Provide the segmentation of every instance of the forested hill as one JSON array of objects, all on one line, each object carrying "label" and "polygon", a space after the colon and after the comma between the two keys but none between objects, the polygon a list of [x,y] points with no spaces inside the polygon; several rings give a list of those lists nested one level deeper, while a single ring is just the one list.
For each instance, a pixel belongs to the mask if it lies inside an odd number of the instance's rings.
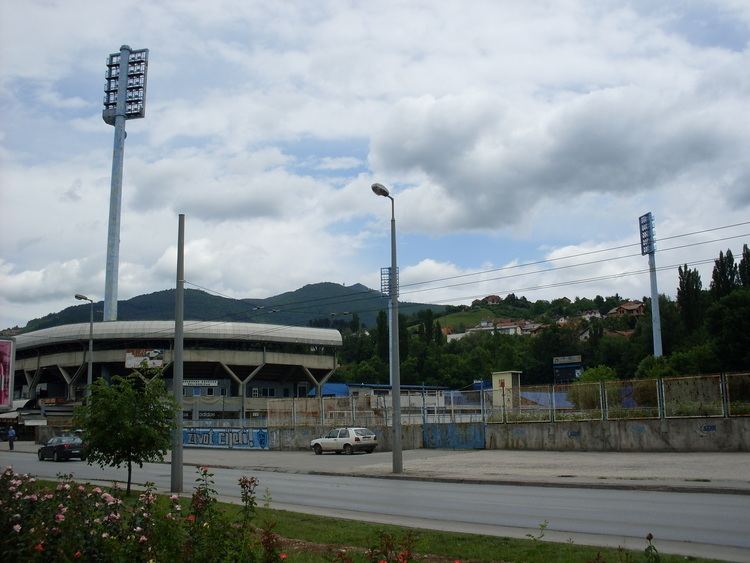
[{"label": "forested hill", "polygon": [[[299,289],[264,299],[234,299],[213,295],[200,290],[185,289],[185,320],[198,320],[252,322],[293,325],[336,326],[348,323],[356,312],[364,326],[372,326],[379,311],[387,307],[387,298],[377,291],[360,284],[345,286],[334,283],[325,282],[307,285]],[[118,302],[118,320],[174,320],[175,302],[175,290],[171,289],[138,296]],[[26,332],[71,323],[88,322],[90,304],[84,303],[29,321],[21,332]],[[419,303],[401,303],[403,313],[410,314],[422,309],[432,309],[437,315],[444,310],[444,306]],[[95,303],[95,322],[102,319],[103,302]]]}]

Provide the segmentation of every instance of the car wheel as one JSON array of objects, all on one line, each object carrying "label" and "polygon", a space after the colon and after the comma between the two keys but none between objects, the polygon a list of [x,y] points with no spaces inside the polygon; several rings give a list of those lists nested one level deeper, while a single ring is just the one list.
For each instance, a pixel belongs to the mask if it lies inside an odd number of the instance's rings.
[{"label": "car wheel", "polygon": [[372,448],[366,450],[366,453],[369,454],[373,453],[374,449]]},{"label": "car wheel", "polygon": [[322,448],[319,444],[315,444],[313,448],[315,455],[322,455]]},{"label": "car wheel", "polygon": [[38,459],[41,461],[45,460],[44,459],[44,457],[41,451],[38,451]]},{"label": "car wheel", "polygon": [[347,455],[352,455],[353,451],[352,446],[349,444],[345,444],[344,447],[344,453]]},{"label": "car wheel", "polygon": [[56,462],[60,462],[61,460],[61,459],[58,452],[56,450],[53,455],[53,460]]}]

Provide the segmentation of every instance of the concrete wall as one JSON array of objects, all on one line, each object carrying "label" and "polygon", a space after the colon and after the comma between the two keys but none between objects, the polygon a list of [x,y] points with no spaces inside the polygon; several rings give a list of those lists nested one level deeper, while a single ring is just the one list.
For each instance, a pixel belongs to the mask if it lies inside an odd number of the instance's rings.
[{"label": "concrete wall", "polygon": [[561,450],[582,451],[704,451],[709,452],[750,451],[750,417],[731,418],[709,418],[572,422],[509,424],[487,424],[485,439],[487,449]]},{"label": "concrete wall", "polygon": [[[308,449],[311,440],[322,436],[332,428],[330,425],[325,427],[269,428],[269,448],[273,450],[295,450]],[[402,449],[422,449],[422,425],[402,426]],[[378,441],[377,451],[391,451],[391,427],[370,426],[369,428],[377,435]]]}]

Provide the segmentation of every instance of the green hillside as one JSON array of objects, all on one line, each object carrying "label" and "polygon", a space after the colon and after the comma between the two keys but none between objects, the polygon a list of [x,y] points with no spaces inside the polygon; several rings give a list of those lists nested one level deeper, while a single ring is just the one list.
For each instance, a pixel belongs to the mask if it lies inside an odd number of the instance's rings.
[{"label": "green hillside", "polygon": [[[351,315],[356,312],[364,326],[373,326],[378,312],[387,308],[387,299],[379,292],[360,284],[349,286],[326,282],[307,285],[297,290],[263,299],[234,299],[213,295],[200,290],[190,289],[185,290],[185,320],[252,322],[306,326],[312,321],[317,321],[316,326],[322,326],[321,320],[333,319],[347,321],[351,319]],[[118,302],[118,320],[174,320],[175,290],[164,290]],[[26,332],[70,323],[89,322],[89,304],[81,304],[29,321],[21,332]],[[419,303],[401,303],[401,313],[410,314],[422,309],[430,308],[437,314],[441,313],[446,307]],[[103,302],[95,303],[95,320],[101,320]]]}]

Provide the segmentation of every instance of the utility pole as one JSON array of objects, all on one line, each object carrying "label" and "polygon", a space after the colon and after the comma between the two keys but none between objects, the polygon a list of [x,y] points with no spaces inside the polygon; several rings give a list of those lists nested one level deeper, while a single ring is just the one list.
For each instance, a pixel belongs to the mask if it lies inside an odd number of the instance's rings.
[{"label": "utility pole", "polygon": [[654,357],[662,357],[662,346],[660,316],[659,305],[659,297],[657,283],[655,259],[655,255],[654,227],[652,214],[649,212],[639,217],[639,226],[642,256],[648,254],[650,275],[651,297],[652,328],[653,338],[653,353]]},{"label": "utility pole", "polygon": [[177,407],[171,454],[171,491],[175,493],[183,492],[183,420],[183,351],[184,329],[184,234],[185,214],[179,214],[178,233],[177,262],[176,282],[175,323],[173,371],[173,392]]},{"label": "utility pole", "polygon": [[108,55],[104,102],[102,117],[105,122],[115,128],[114,135],[108,232],[103,321],[117,320],[117,306],[120,232],[124,146],[126,136],[125,123],[127,119],[141,118],[145,116],[145,95],[148,58],[148,49],[133,50],[127,45],[122,45],[119,52]]}]

